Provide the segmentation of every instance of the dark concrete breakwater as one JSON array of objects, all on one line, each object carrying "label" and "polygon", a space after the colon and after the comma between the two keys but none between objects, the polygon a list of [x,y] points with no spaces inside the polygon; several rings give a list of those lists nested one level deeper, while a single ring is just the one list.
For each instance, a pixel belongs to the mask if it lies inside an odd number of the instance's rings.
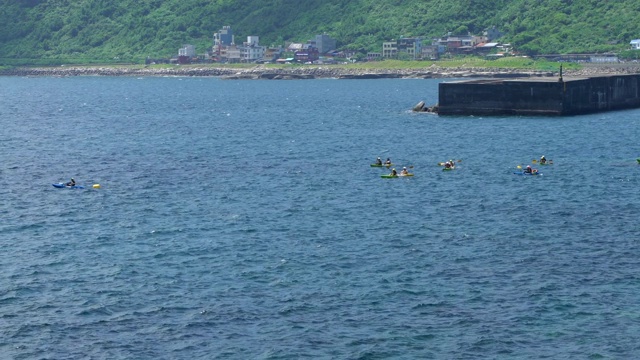
[{"label": "dark concrete breakwater", "polygon": [[[219,77],[224,79],[273,80],[313,79],[318,78],[357,79],[408,78],[508,78],[547,77],[558,76],[558,72],[502,68],[456,67],[440,67],[435,64],[424,68],[398,69],[387,69],[381,68],[373,69],[351,68],[332,65],[323,66],[314,65],[284,68],[273,68],[259,65],[251,68],[237,68],[189,65],[167,68],[158,68],[142,66],[71,66],[49,67],[14,67],[0,70],[0,76],[45,76],[56,77],[79,76],[133,76],[137,77],[156,76],[199,77]],[[586,66],[579,70],[564,70],[564,76],[586,76],[640,73],[640,67],[636,64],[617,64],[609,66]]]}]

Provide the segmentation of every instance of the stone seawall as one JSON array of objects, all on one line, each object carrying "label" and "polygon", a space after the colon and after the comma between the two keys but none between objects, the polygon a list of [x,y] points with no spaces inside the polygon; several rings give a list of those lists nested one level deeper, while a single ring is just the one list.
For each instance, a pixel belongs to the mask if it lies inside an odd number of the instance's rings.
[{"label": "stone seawall", "polygon": [[[156,76],[209,77],[220,77],[226,79],[259,79],[276,80],[326,78],[349,79],[411,78],[504,78],[527,77],[545,77],[558,76],[558,72],[544,71],[530,71],[519,69],[489,68],[472,68],[468,67],[450,68],[440,67],[433,65],[425,68],[405,69],[354,69],[335,66],[305,66],[286,68],[273,68],[262,66],[238,69],[232,68],[190,65],[167,68],[135,67],[76,66],[56,67],[19,67],[0,70],[0,76],[48,76],[52,77],[75,76],[133,76],[137,77]],[[564,76],[587,76],[640,73],[640,65],[630,66],[602,66],[586,67],[577,71],[564,70]]]}]

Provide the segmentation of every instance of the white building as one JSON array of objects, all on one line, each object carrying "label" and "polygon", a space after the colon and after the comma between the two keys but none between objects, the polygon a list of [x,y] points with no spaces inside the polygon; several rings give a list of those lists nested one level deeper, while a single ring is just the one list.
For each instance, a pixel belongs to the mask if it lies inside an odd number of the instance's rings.
[{"label": "white building", "polygon": [[635,50],[640,50],[640,39],[635,39],[630,41],[631,48]]},{"label": "white building", "polygon": [[240,48],[239,46],[241,61],[244,62],[252,62],[258,60],[263,59],[265,55],[266,47],[259,45],[259,36],[248,36],[246,41]]},{"label": "white building", "polygon": [[179,50],[179,56],[195,57],[196,55],[196,53],[195,46],[186,44],[188,45],[185,45],[181,48]]}]

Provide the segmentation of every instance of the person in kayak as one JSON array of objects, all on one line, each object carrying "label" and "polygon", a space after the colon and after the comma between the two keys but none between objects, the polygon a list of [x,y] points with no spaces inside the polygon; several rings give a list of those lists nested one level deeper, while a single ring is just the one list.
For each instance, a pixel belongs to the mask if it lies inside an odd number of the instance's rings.
[{"label": "person in kayak", "polygon": [[409,174],[407,168],[405,167],[403,167],[403,169],[400,174],[403,176],[405,176]]},{"label": "person in kayak", "polygon": [[544,155],[542,155],[539,162],[541,163],[539,164],[546,164],[547,162],[547,161]]},{"label": "person in kayak", "polygon": [[525,174],[533,174],[537,173],[537,169],[533,169],[529,164],[524,171]]},{"label": "person in kayak", "polygon": [[76,184],[75,179],[74,181],[74,177],[73,179],[72,177],[70,181],[66,183],[66,186],[75,186]]},{"label": "person in kayak", "polygon": [[378,157],[375,163],[377,165],[382,165],[382,161],[380,157]]},{"label": "person in kayak", "polygon": [[451,163],[448,161],[444,163],[444,165],[446,169],[449,169],[453,167]]},{"label": "person in kayak", "polygon": [[395,168],[393,168],[391,173],[389,174],[392,176],[398,176],[398,174]]},{"label": "person in kayak", "polygon": [[388,166],[392,164],[390,158],[387,158],[385,162],[385,166],[386,165]]}]

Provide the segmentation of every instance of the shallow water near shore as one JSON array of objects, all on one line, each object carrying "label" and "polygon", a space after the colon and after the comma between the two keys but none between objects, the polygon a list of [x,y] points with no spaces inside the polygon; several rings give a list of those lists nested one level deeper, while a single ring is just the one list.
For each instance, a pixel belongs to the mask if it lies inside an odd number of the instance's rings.
[{"label": "shallow water near shore", "polygon": [[[637,336],[640,331],[640,247],[639,204],[640,109],[571,117],[442,117],[409,111],[419,101],[436,104],[438,80],[396,79],[360,80],[238,81],[209,78],[150,78],[110,77],[34,78],[0,77],[0,176],[5,184],[0,190],[0,354],[13,359],[65,358],[386,359],[637,358],[640,354]],[[368,166],[378,157],[390,157],[398,170],[405,165],[416,175],[411,178],[381,179],[389,170]],[[84,190],[58,189],[50,185],[74,177]],[[515,176],[518,165],[538,167],[543,176]],[[450,159],[460,160],[454,171],[444,172],[436,163]],[[544,154],[554,165],[532,164]]]}]

